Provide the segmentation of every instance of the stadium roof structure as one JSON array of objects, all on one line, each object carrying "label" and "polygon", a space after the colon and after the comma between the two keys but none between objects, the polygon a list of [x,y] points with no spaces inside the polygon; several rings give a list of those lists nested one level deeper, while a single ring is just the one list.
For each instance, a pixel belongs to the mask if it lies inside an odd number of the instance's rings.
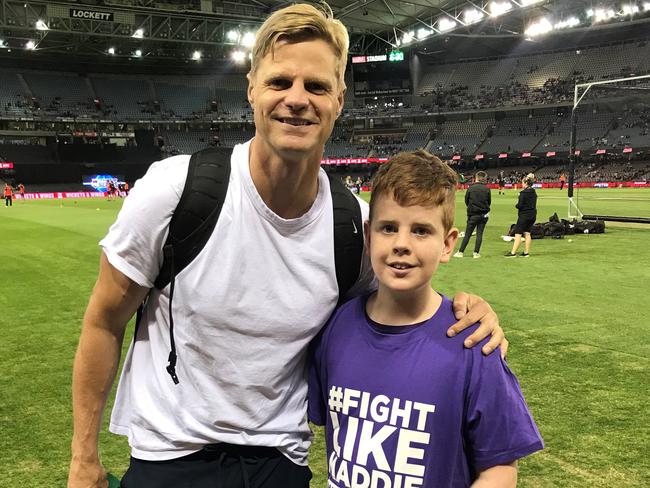
[{"label": "stadium roof structure", "polygon": [[[96,0],[72,1],[0,0],[0,59],[43,67],[49,63],[61,67],[72,61],[114,66],[173,67],[182,63],[193,69],[212,68],[230,59],[233,50],[245,51],[256,29],[270,13],[291,3],[280,0]],[[548,36],[544,39],[545,49],[554,44],[566,47],[568,34],[574,42],[606,42],[619,39],[646,38],[650,21],[650,2],[633,1],[625,8],[619,0],[604,0],[599,3],[606,18],[596,20],[591,0],[407,0],[329,0],[335,16],[345,23],[351,35],[350,54],[380,54],[396,49],[414,50],[419,53],[457,59],[472,57],[504,56],[522,44],[530,49],[539,48],[528,30],[538,19],[549,19],[556,26],[576,18],[580,23],[571,25],[559,36]],[[636,5],[636,11],[626,11],[632,5]]]}]

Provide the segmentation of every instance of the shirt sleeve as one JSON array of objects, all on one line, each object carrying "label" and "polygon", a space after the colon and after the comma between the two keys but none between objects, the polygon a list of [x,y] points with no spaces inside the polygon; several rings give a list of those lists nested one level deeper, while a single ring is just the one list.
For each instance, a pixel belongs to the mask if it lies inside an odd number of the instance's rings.
[{"label": "shirt sleeve", "polygon": [[543,441],[522,394],[518,381],[497,350],[488,356],[481,355],[479,346],[471,350],[472,362],[466,399],[465,427],[464,432],[470,464],[477,473],[497,465],[507,464],[544,448]]},{"label": "shirt sleeve", "polygon": [[314,424],[322,426],[326,424],[327,408],[325,401],[323,385],[327,386],[327,381],[326,370],[324,366],[325,362],[323,358],[324,351],[323,338],[326,327],[324,327],[318,335],[312,340],[309,350],[308,398],[308,420]]},{"label": "shirt sleeve", "polygon": [[117,269],[140,286],[152,288],[162,264],[162,248],[166,238],[171,217],[179,201],[185,182],[190,156],[183,155],[165,159],[152,164],[145,175],[137,181],[125,200],[116,220],[110,228],[107,234],[99,243],[109,262]]}]

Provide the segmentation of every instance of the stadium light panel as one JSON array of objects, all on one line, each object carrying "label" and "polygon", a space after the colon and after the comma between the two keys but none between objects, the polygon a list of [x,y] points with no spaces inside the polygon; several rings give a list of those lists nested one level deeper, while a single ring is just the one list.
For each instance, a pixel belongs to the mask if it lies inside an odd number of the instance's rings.
[{"label": "stadium light panel", "polygon": [[594,23],[603,22],[615,17],[616,13],[611,9],[598,8],[593,10]]},{"label": "stadium light panel", "polygon": [[525,34],[530,37],[534,37],[545,34],[553,30],[553,26],[550,21],[546,18],[542,18],[531,24],[525,31]]},{"label": "stadium light panel", "polygon": [[36,23],[36,29],[40,31],[45,31],[49,30],[49,28],[46,23],[42,20],[39,19]]},{"label": "stadium light panel", "polygon": [[464,11],[463,18],[465,24],[470,24],[478,22],[484,18],[484,13],[476,9],[468,9]]},{"label": "stadium light panel", "polygon": [[631,16],[639,12],[639,10],[640,10],[638,6],[633,4],[627,4],[629,5],[625,5],[622,7],[622,11],[624,15]]},{"label": "stadium light panel", "polygon": [[645,2],[643,5],[644,9],[646,12],[650,12],[650,2]]},{"label": "stadium light panel", "polygon": [[36,45],[34,41],[31,40],[27,42],[25,46],[27,50],[35,50],[36,46]]},{"label": "stadium light panel", "polygon": [[227,32],[226,36],[228,40],[229,41],[234,43],[238,41],[239,37],[239,33],[238,31],[233,29]]},{"label": "stadium light panel", "polygon": [[109,55],[115,55],[115,48],[113,47],[109,47],[107,51]]},{"label": "stadium light panel", "polygon": [[579,25],[580,24],[580,20],[576,17],[570,17],[566,19],[558,22],[554,25],[554,28],[560,30],[560,29],[571,28]]},{"label": "stadium light panel", "polygon": [[441,18],[438,22],[438,29],[442,32],[444,32],[449,31],[453,29],[457,26],[457,22],[451,19],[444,17],[445,18]]},{"label": "stadium light panel", "polygon": [[521,0],[520,3],[522,7],[525,7],[536,4],[537,3],[539,3],[543,0]]},{"label": "stadium light panel", "polygon": [[144,31],[142,28],[138,28],[132,35],[132,37],[135,38],[142,39],[144,36]]},{"label": "stadium light panel", "polygon": [[428,38],[432,33],[433,32],[429,29],[424,28],[420,28],[417,32],[417,38],[421,40],[424,39]]},{"label": "stadium light panel", "polygon": [[414,31],[404,32],[402,39],[403,44],[407,44],[413,41],[414,37]]},{"label": "stadium light panel", "polygon": [[235,62],[240,63],[244,61],[246,56],[245,52],[240,50],[235,50],[231,52],[231,57]]},{"label": "stadium light panel", "polygon": [[511,10],[513,6],[509,1],[501,2],[494,1],[490,3],[489,9],[491,17],[497,17]]},{"label": "stadium light panel", "polygon": [[138,50],[135,50],[133,54],[134,54],[135,57],[141,57],[142,55],[142,51],[140,49],[136,49]]},{"label": "stadium light panel", "polygon": [[255,33],[251,32],[248,32],[243,35],[241,42],[242,46],[247,47],[249,48],[253,46],[255,41]]},{"label": "stadium light panel", "polygon": [[192,59],[197,61],[201,59],[202,58],[202,54],[201,51],[195,50],[192,55]]}]

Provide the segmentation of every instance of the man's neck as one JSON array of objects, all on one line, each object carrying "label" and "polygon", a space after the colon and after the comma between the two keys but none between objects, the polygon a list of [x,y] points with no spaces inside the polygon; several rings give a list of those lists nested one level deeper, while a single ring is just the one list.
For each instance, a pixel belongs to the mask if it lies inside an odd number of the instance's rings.
[{"label": "man's neck", "polygon": [[259,194],[269,209],[281,217],[287,219],[297,218],[303,215],[309,210],[316,199],[318,192],[318,177],[320,166],[321,155],[312,155],[300,158],[282,157],[265,147],[259,138],[255,138],[251,143],[249,153],[249,166],[252,180]]},{"label": "man's neck", "polygon": [[374,321],[381,324],[398,326],[416,324],[429,319],[435,314],[442,302],[441,296],[429,287],[407,292],[397,292],[387,289],[380,284],[378,291],[369,298],[366,305],[366,311],[369,317]]}]

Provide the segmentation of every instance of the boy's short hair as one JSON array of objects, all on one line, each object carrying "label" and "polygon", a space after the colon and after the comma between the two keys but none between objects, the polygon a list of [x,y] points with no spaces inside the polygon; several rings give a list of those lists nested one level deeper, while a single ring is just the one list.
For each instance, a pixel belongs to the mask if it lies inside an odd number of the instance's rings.
[{"label": "boy's short hair", "polygon": [[336,74],[341,88],[345,88],[344,78],[347,61],[349,38],[347,30],[341,21],[334,19],[332,10],[327,3],[321,2],[320,9],[308,4],[295,4],[277,11],[268,17],[257,33],[252,52],[252,59],[249,77],[253,77],[261,61],[269,52],[273,52],[276,44],[280,41],[287,41],[293,43],[321,39],[331,46],[338,61]]},{"label": "boy's short hair", "polygon": [[443,206],[444,210],[442,219],[445,231],[449,231],[453,226],[455,214],[455,193],[458,177],[455,171],[437,157],[421,149],[413,152],[402,152],[393,157],[379,168],[372,181],[372,190],[370,202],[370,218],[372,222],[374,204],[379,197],[385,195],[394,198],[397,203],[402,206],[418,205],[427,206]]}]

